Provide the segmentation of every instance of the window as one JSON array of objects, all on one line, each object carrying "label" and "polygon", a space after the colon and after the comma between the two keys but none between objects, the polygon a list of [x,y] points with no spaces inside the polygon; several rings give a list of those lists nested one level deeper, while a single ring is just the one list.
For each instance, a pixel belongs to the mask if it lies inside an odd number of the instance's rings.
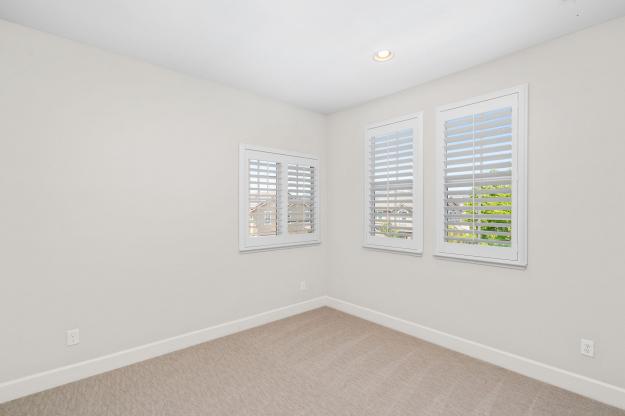
[{"label": "window", "polygon": [[258,250],[296,245],[319,243],[318,159],[312,156],[301,155],[290,152],[240,145],[240,219],[239,229],[240,251]]},{"label": "window", "polygon": [[422,253],[423,240],[422,207],[422,114],[416,114],[373,125],[366,130],[365,142],[364,247],[415,253]]},{"label": "window", "polygon": [[484,262],[490,262],[526,266],[526,158],[527,136],[527,85],[438,108],[437,185],[437,228],[436,255]]}]

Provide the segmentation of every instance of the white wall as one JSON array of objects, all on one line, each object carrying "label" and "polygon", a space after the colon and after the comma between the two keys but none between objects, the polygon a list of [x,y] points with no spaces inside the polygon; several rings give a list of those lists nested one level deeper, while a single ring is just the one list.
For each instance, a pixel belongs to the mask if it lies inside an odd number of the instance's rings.
[{"label": "white wall", "polygon": [[[303,300],[324,293],[625,388],[625,366],[623,240],[625,225],[622,220],[625,141],[618,124],[624,110],[625,84],[625,19],[620,19],[328,117],[313,113],[0,21],[0,382],[92,358]],[[529,267],[524,271],[434,259],[434,106],[528,82],[530,86],[529,223]],[[237,250],[237,150],[239,142],[296,150],[321,155],[324,211],[323,246],[240,255]],[[425,256],[416,257],[365,250],[361,247],[363,130],[367,123],[425,110]],[[581,336],[596,340],[597,358],[583,358],[578,352]],[[81,328],[81,345],[66,348],[64,331],[76,327]],[[299,280],[307,279],[310,291],[299,292]],[[596,196],[607,197],[608,203],[598,204]]]},{"label": "white wall", "polygon": [[[240,255],[237,246],[238,146],[241,142],[318,154],[324,160],[325,117],[219,85],[186,76],[0,21],[0,382],[92,358],[293,303],[325,293],[324,246],[319,246]],[[65,346],[65,330],[76,327],[81,329],[81,344],[70,348]],[[309,291],[299,292],[299,280],[308,280]]]},{"label": "white wall", "polygon": [[[619,19],[515,54],[505,58],[386,97],[330,116],[328,144],[328,245],[330,278],[329,295],[500,349],[623,387],[625,387],[625,294],[624,249],[625,223],[622,218],[625,195],[623,191],[625,140],[620,124],[625,110],[625,19]],[[524,271],[434,259],[435,106],[529,82],[529,266]],[[362,249],[362,209],[351,209],[361,206],[363,183],[363,137],[365,124],[424,110],[425,252],[423,258]],[[579,347],[581,337],[595,339],[597,356],[593,360],[580,356]]]}]

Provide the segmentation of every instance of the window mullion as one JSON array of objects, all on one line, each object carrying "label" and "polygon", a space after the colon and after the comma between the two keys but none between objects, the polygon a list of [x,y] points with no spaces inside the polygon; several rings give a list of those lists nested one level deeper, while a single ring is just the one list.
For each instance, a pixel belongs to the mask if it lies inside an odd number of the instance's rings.
[{"label": "window mullion", "polygon": [[472,187],[471,185],[472,193],[472,224],[471,226],[473,231],[472,233],[474,242],[477,244],[477,230],[475,214],[476,212],[476,197],[475,181],[476,161],[475,154],[476,150],[475,131],[475,114],[473,114],[472,119],[472,148],[473,152],[472,167]]},{"label": "window mullion", "polygon": [[288,165],[287,161],[283,159],[279,164],[280,174],[279,173],[280,182],[278,185],[278,194],[280,210],[278,214],[278,221],[280,228],[279,236],[284,240],[288,240],[289,237],[288,232],[288,193],[289,189],[288,176]]}]

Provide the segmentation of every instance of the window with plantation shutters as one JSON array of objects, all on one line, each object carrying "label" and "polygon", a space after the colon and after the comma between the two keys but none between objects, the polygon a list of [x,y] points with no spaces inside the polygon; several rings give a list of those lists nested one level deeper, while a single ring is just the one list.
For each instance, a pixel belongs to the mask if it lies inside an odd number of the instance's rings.
[{"label": "window with plantation shutters", "polygon": [[421,139],[422,123],[421,113],[373,125],[368,128],[365,137],[365,180],[364,217],[365,221],[364,240],[365,247],[417,253],[422,253],[422,143]]},{"label": "window with plantation shutters", "polygon": [[240,162],[239,197],[240,201],[239,242],[241,251],[248,251],[318,243],[319,239],[318,162],[317,158],[292,152],[241,145],[240,150]]},{"label": "window with plantation shutters", "polygon": [[526,265],[526,165],[525,158],[527,122],[526,97],[526,86],[513,89],[451,105],[441,107],[438,112],[437,233],[437,255],[487,262],[495,262],[516,265]]}]

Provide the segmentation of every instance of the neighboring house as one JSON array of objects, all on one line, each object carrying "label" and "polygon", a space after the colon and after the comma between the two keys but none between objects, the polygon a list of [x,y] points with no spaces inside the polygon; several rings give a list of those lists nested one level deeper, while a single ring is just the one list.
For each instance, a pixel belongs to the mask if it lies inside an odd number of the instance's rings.
[{"label": "neighboring house", "polygon": [[374,234],[382,234],[389,237],[402,238],[409,238],[413,234],[410,230],[412,222],[412,207],[403,207],[383,208],[377,208],[375,212],[375,227]]},{"label": "neighboring house", "polygon": [[377,208],[375,216],[376,221],[384,221],[392,223],[395,222],[404,222],[412,219],[412,208],[408,207],[397,207],[395,208]]},{"label": "neighboring house", "polygon": [[[250,234],[260,236],[271,235],[275,235],[277,230],[276,213],[276,203],[275,198],[262,202],[249,210],[249,222]],[[288,232],[294,234],[310,233],[314,231],[313,226],[314,221],[313,214],[312,205],[309,200],[290,200],[288,206]]]}]

